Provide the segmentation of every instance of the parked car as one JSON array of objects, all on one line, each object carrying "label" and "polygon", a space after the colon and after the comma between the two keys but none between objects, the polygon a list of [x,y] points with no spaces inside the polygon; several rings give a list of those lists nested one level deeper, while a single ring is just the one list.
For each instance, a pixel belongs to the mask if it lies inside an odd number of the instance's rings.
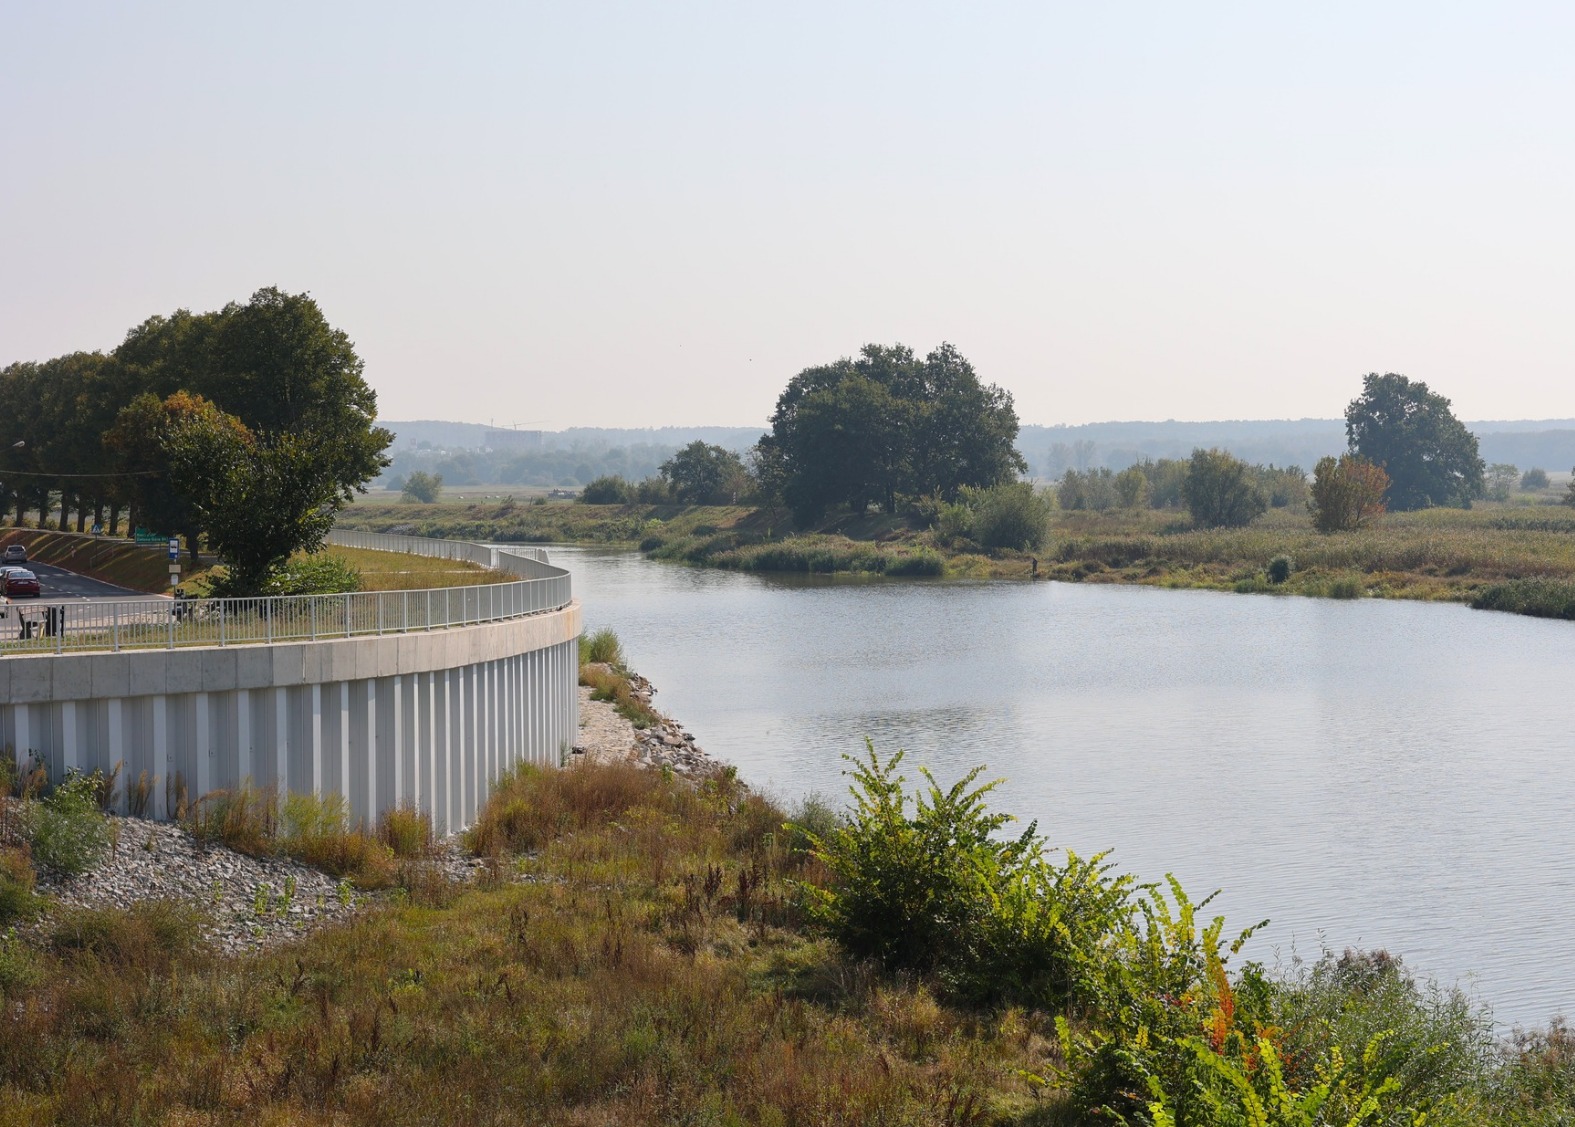
[{"label": "parked car", "polygon": [[26,546],[19,543],[14,543],[5,547],[3,554],[3,560],[8,563],[15,562],[26,562],[28,558]]},{"label": "parked car", "polygon": [[21,568],[8,568],[3,578],[4,595],[11,598],[26,597],[39,597],[41,593],[40,583],[32,572]]}]

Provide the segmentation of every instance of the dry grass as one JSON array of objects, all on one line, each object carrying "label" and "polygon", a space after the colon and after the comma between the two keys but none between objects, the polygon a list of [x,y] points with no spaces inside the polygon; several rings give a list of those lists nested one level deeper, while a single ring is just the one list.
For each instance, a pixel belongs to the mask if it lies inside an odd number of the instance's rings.
[{"label": "dry grass", "polygon": [[799,930],[791,880],[807,876],[802,857],[778,846],[782,813],[721,777],[695,785],[629,768],[583,767],[561,772],[522,772],[502,788],[484,820],[501,827],[508,806],[538,853],[524,864],[531,880],[472,889],[445,903],[394,902],[272,953],[222,960],[189,946],[180,922],[147,918],[148,909],[78,918],[32,955],[31,977],[0,1008],[0,1124],[149,1122],[356,1125],[553,1123],[557,1124],[1022,1125],[1066,1122],[1036,1080],[1054,1060],[1053,1032],[1042,1015],[969,1013],[942,1006],[925,984],[882,979]]},{"label": "dry grass", "polygon": [[360,572],[363,591],[416,590],[510,582],[517,578],[509,574],[488,569],[467,561],[446,560],[386,551],[331,546],[323,549],[323,553],[342,560]]},{"label": "dry grass", "polygon": [[579,683],[592,689],[592,700],[612,702],[617,712],[632,723],[638,729],[645,729],[660,723],[660,716],[651,706],[635,694],[627,673],[616,667],[598,663],[588,663],[580,669]]},{"label": "dry grass", "polygon": [[[212,792],[193,805],[185,820],[187,828],[200,840],[218,842],[251,856],[288,856],[337,876],[346,877],[362,889],[383,889],[395,884],[400,873],[395,858],[425,855],[431,845],[431,826],[423,816],[404,811],[389,811],[375,834],[354,826],[341,796],[289,795],[281,802],[277,793],[245,783],[237,789]],[[399,854],[394,842],[412,851]]]}]

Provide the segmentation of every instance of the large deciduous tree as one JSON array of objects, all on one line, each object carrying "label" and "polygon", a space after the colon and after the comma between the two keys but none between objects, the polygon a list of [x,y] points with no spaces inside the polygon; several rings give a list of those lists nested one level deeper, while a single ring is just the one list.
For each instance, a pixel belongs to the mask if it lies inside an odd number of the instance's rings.
[{"label": "large deciduous tree", "polygon": [[1478,452],[1478,441],[1452,413],[1450,400],[1429,390],[1424,382],[1411,380],[1402,375],[1371,373],[1364,377],[1363,393],[1351,402],[1345,413],[1349,449],[1383,469],[1389,477],[1388,508],[1403,511],[1442,505],[1468,506],[1483,490],[1484,464]]},{"label": "large deciduous tree", "polygon": [[226,594],[247,595],[265,592],[271,579],[295,552],[317,550],[332,527],[339,500],[339,485],[334,465],[320,456],[309,436],[280,432],[256,436],[237,419],[198,397],[194,408],[173,417],[162,436],[172,478],[206,532],[208,544],[227,564]]},{"label": "large deciduous tree", "polygon": [[675,499],[680,503],[712,505],[732,503],[750,488],[750,478],[739,455],[722,447],[696,440],[681,449],[661,465],[658,473],[668,484]]},{"label": "large deciduous tree", "polygon": [[910,347],[868,345],[857,356],[801,371],[782,392],[771,420],[770,447],[780,459],[784,498],[799,524],[811,523],[831,507],[842,503],[859,512],[873,502],[894,513],[899,497],[930,494],[953,500],[963,487],[987,487],[1012,478],[1026,466],[1013,446],[1019,426],[1010,394],[992,385],[982,385],[969,362],[953,347],[945,343],[920,360]]}]

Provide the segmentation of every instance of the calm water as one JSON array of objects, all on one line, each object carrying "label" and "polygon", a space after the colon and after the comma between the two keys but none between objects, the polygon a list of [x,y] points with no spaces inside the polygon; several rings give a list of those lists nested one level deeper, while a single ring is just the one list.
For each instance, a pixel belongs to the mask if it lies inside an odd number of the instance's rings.
[{"label": "calm water", "polygon": [[737,764],[750,783],[788,800],[812,791],[842,796],[841,752],[859,752],[867,735],[885,752],[901,747],[946,783],[979,762],[1007,780],[997,802],[1079,853],[1111,848],[1120,868],[1151,880],[1173,871],[1194,896],[1222,888],[1217,904],[1237,927],[1272,918],[1250,953],[1265,960],[1360,945],[1401,953],[1413,970],[1469,986],[1504,1024],[1539,1024],[1555,1013],[1575,1014],[1575,702],[1575,625],[1396,601],[1341,602],[1067,584],[820,581],[709,571],[649,562],[633,554],[559,548],[552,559],[571,568],[589,627],[614,626],[633,664],[659,687],[658,706],[683,721],[708,751]]}]

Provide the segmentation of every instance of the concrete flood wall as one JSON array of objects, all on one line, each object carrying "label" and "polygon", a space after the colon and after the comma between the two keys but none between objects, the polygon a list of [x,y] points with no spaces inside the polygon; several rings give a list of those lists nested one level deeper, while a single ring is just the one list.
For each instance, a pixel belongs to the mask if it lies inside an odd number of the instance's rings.
[{"label": "concrete flood wall", "polygon": [[0,742],[22,762],[39,759],[56,781],[70,769],[120,771],[120,810],[139,779],[149,780],[148,817],[170,818],[182,794],[188,800],[246,781],[282,792],[344,795],[354,818],[371,822],[384,810],[408,802],[429,813],[439,834],[461,829],[474,818],[498,773],[521,762],[558,766],[576,739],[579,605],[572,602],[560,609],[497,621],[414,633],[240,646],[0,657]]}]

